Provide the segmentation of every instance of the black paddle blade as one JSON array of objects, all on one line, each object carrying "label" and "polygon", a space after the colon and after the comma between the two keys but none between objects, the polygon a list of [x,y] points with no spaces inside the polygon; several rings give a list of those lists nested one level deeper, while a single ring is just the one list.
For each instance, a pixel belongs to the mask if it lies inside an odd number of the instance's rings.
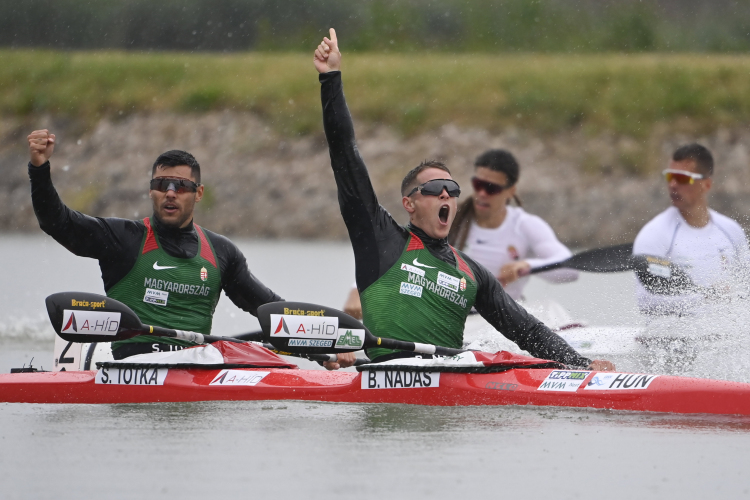
[{"label": "black paddle blade", "polygon": [[579,253],[564,261],[550,264],[534,268],[530,270],[531,274],[562,268],[567,268],[590,272],[605,273],[611,273],[627,271],[633,269],[633,264],[631,261],[633,243],[627,243],[608,247],[589,250]]},{"label": "black paddle blade", "polygon": [[611,273],[627,271],[633,269],[633,265],[630,258],[632,255],[633,243],[624,244],[587,251],[575,255],[566,261],[570,265],[564,266],[588,272]]},{"label": "black paddle blade", "polygon": [[319,354],[353,352],[362,349],[368,337],[373,337],[361,322],[341,311],[315,304],[296,302],[272,302],[258,307],[258,317],[265,339],[280,351],[307,354]]},{"label": "black paddle blade", "polygon": [[664,258],[645,255],[635,255],[632,258],[636,275],[639,280],[648,291],[654,294],[665,295],[674,295],[689,292],[699,291],[701,288],[693,282],[691,278],[679,267]]},{"label": "black paddle blade", "polygon": [[143,333],[143,326],[137,315],[128,307],[120,302],[102,295],[83,292],[63,292],[48,296],[45,301],[50,320],[57,334],[66,341],[79,342],[108,342],[127,339]]}]

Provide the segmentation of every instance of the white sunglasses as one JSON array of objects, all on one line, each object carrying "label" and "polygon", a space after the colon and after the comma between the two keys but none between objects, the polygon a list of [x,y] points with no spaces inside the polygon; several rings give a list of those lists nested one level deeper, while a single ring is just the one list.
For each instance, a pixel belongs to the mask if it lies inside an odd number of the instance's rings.
[{"label": "white sunglasses", "polygon": [[696,180],[700,180],[704,178],[703,174],[699,174],[692,172],[675,169],[665,169],[662,173],[665,177],[667,182],[674,180],[679,184],[693,184]]}]

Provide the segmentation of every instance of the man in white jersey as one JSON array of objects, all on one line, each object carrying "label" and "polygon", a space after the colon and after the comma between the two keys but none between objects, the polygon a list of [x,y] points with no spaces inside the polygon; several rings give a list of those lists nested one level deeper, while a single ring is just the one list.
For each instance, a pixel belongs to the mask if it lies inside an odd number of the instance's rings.
[{"label": "man in white jersey", "polygon": [[678,148],[674,153],[668,169],[664,170],[672,205],[649,222],[641,229],[634,243],[633,253],[661,257],[669,260],[683,269],[696,285],[704,288],[702,292],[673,290],[669,293],[657,293],[648,289],[641,283],[637,282],[637,302],[642,313],[653,315],[688,315],[700,312],[708,301],[720,296],[722,291],[726,289],[734,272],[748,264],[748,245],[744,231],[737,222],[708,208],[707,196],[712,186],[712,177],[714,166],[713,157],[707,148],[695,143]]}]

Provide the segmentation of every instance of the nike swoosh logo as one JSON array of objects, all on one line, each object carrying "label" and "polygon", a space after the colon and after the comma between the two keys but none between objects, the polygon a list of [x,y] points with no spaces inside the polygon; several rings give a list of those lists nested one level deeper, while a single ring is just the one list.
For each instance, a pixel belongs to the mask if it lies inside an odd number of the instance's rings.
[{"label": "nike swoosh logo", "polygon": [[158,270],[173,269],[177,267],[178,266],[160,266],[159,267],[158,262],[154,262],[153,267],[154,270]]},{"label": "nike swoosh logo", "polygon": [[426,268],[435,268],[434,266],[430,266],[422,264],[418,262],[418,261],[416,257],[413,261],[413,264],[416,266]]}]

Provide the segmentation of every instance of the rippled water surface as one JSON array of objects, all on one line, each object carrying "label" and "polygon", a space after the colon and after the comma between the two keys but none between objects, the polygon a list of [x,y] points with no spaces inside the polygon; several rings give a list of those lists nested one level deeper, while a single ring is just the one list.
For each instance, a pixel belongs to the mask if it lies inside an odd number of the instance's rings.
[{"label": "rippled water surface", "polygon": [[[750,445],[750,418],[675,415],[519,407],[436,408],[398,405],[366,405],[295,402],[207,402],[130,405],[50,405],[0,404],[0,498],[229,498],[453,498],[466,496],[532,498],[750,498],[746,455]],[[43,309],[44,296],[66,290],[102,291],[97,263],[72,256],[46,237],[6,236],[0,238],[0,260],[7,263],[0,289],[0,373],[34,359],[34,365],[51,365],[53,334]],[[253,272],[285,298],[340,306],[353,279],[352,251],[343,243],[274,242],[240,241]],[[596,324],[644,327],[634,309],[632,277],[625,274],[605,276],[585,275],[575,284],[551,286],[537,280],[527,289],[530,300],[550,296],[565,306],[574,316]],[[230,334],[256,329],[257,323],[223,298],[217,309],[214,332]],[[744,317],[740,307],[724,322],[705,318],[703,330],[735,331],[734,359],[747,358]],[[746,376],[736,363],[715,373],[739,380]]]},{"label": "rippled water surface", "polygon": [[85,497],[126,498],[222,498],[238,495],[242,498],[449,498],[471,495],[498,499],[511,495],[527,498],[739,498],[748,495],[747,450],[750,445],[750,420],[741,418],[626,414],[601,411],[499,407],[438,408],[394,405],[313,404],[302,402],[210,402],[133,405],[34,405],[0,404],[0,468],[3,472],[3,498],[78,498]]}]

